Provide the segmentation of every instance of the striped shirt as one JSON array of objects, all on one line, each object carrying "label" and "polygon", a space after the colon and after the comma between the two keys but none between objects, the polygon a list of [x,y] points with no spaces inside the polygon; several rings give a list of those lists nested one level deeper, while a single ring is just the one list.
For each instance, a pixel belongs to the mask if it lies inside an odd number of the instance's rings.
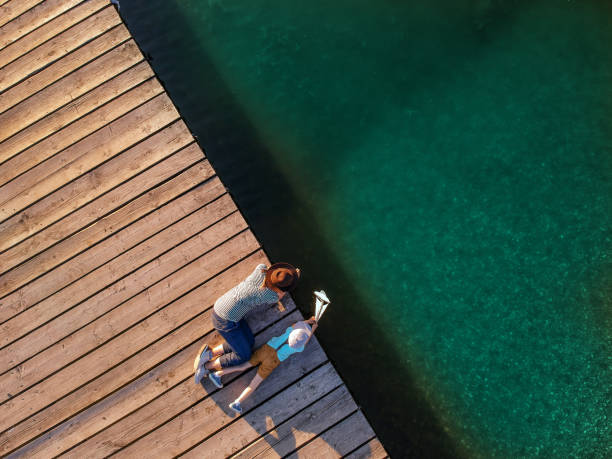
[{"label": "striped shirt", "polygon": [[223,319],[238,322],[249,312],[257,306],[264,305],[274,304],[278,302],[279,298],[276,292],[266,287],[261,288],[265,278],[266,266],[260,263],[255,269],[246,279],[220,297],[214,304],[214,310],[217,315]]}]

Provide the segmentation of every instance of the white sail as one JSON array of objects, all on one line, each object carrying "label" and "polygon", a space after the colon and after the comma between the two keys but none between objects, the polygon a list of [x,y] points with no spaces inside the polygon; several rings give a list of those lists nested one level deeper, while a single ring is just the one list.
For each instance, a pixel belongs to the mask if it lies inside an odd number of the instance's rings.
[{"label": "white sail", "polygon": [[319,320],[322,316],[330,303],[330,301],[325,292],[323,290],[319,291],[314,291],[315,301],[315,320]]}]

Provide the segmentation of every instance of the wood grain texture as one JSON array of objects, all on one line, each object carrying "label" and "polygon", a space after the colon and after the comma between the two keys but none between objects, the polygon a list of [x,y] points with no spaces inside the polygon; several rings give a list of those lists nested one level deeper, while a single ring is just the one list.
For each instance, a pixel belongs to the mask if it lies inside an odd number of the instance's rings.
[{"label": "wood grain texture", "polygon": [[44,0],[10,0],[2,5],[0,8],[0,27],[17,17],[36,5],[42,2]]},{"label": "wood grain texture", "polygon": [[375,434],[361,411],[358,411],[342,421],[316,438],[312,441],[286,457],[291,459],[320,457],[331,458],[339,458],[349,453],[362,444],[375,437]]},{"label": "wood grain texture", "polygon": [[[114,98],[131,92],[135,87],[154,76],[150,66],[144,61],[134,67],[123,72],[52,113],[49,114],[11,137],[0,143],[0,161],[4,161],[0,166],[0,186],[32,167],[42,160],[50,157],[84,137],[120,115],[109,115],[109,111],[117,109],[105,106],[115,103]],[[155,94],[159,93],[157,89],[160,85],[150,82]],[[131,106],[116,113],[123,114],[135,107]]]},{"label": "wood grain texture", "polygon": [[[109,141],[74,161],[69,168],[62,169],[46,178],[24,196],[20,195],[0,208],[0,214],[10,214],[15,207],[31,201],[33,194],[39,193],[44,196],[43,192],[49,190],[58,190],[35,203],[24,211],[17,214],[0,224],[0,231],[6,236],[0,243],[1,250],[9,248],[82,206],[184,146],[192,139],[182,121],[178,121],[126,151],[111,161],[99,164],[103,161],[116,155],[117,143]],[[128,143],[132,140],[123,138],[117,141]],[[66,183],[71,178],[77,178],[72,183]],[[112,136],[112,132],[108,131],[105,135]],[[97,164],[101,165],[92,170]]]},{"label": "wood grain texture", "polygon": [[388,455],[383,446],[381,442],[376,438],[374,438],[368,442],[360,447],[356,450],[349,454],[344,457],[347,459],[384,459],[388,457]]},{"label": "wood grain texture", "polygon": [[[292,452],[328,428],[357,410],[357,406],[344,384],[334,390],[311,405],[299,411],[292,417],[283,423],[275,422],[275,426],[271,431],[268,424],[259,426],[248,421],[242,431],[235,434],[237,438],[253,438],[251,432],[253,428],[260,427],[257,431],[259,435],[256,440],[243,449],[238,450],[230,457],[243,459],[262,458],[280,458]],[[192,456],[199,451],[203,458],[203,443],[185,456]],[[224,442],[230,445],[236,442],[231,438],[224,438]],[[265,407],[256,408],[261,409]]]},{"label": "wood grain texture", "polygon": [[67,132],[57,132],[58,136],[68,142],[73,139],[82,139],[54,156],[57,147],[53,143],[55,136],[40,145],[18,156],[15,161],[8,161],[16,172],[24,172],[20,176],[0,188],[1,201],[0,208],[0,220],[3,216],[2,211],[8,207],[9,212],[16,212],[68,182],[85,171],[89,170],[178,118],[178,114],[164,94],[155,98],[163,91],[157,80],[152,80],[128,92],[118,99],[104,106],[70,126]]},{"label": "wood grain texture", "polygon": [[[10,88],[0,94],[0,119],[4,121],[10,117],[13,122],[22,121],[16,126],[4,126],[0,122],[0,141],[4,139],[36,120],[31,118],[27,110],[23,114],[24,106],[8,113],[8,110],[27,99],[76,70],[95,59],[103,57],[102,55],[129,39],[129,33],[123,25],[119,25],[38,72],[17,85]],[[100,81],[99,76],[89,71],[80,72],[76,78],[72,73],[72,80],[79,77],[88,80],[93,77],[92,82],[98,82],[107,81],[107,76]],[[65,104],[74,98],[74,93],[68,88],[64,90]],[[83,81],[81,87],[89,85],[90,88],[98,85]],[[33,109],[32,102],[24,107]],[[20,111],[22,115],[16,115],[14,111]]]},{"label": "wood grain texture", "polygon": [[[0,114],[0,140],[4,140],[68,103],[141,61],[142,55],[133,41],[129,41],[113,49],[97,58],[83,67],[33,95],[29,96],[25,99],[16,99],[18,104],[4,112]],[[0,105],[4,95],[23,86],[25,82],[0,95]],[[117,39],[125,38],[118,35]]]},{"label": "wood grain texture", "polygon": [[83,2],[83,0],[47,0],[0,28],[0,67],[2,67],[70,27],[108,5],[108,0],[92,0]]},{"label": "wood grain texture", "polygon": [[[127,214],[128,219],[120,222],[113,221],[118,225],[106,227],[95,224],[89,227],[90,220],[112,211],[113,207],[103,208],[95,205],[122,205],[118,195],[127,184],[121,186],[51,227],[54,236],[59,235],[59,242],[47,253],[43,252],[21,267],[25,273],[48,268],[50,254],[54,263],[60,262],[76,253],[70,264],[64,264],[38,278],[25,289],[17,290],[0,301],[1,318],[4,322],[0,331],[11,322],[5,322],[15,315],[34,307],[38,309],[29,313],[37,316],[45,306],[40,304],[52,295],[69,286],[74,282],[108,262],[169,225],[174,219],[178,220],[226,191],[217,178],[206,181],[190,192],[177,198],[173,206],[163,201],[157,210],[142,217],[137,214],[134,223],[131,219],[132,215]],[[134,179],[141,181],[149,177],[159,177],[163,180],[172,174],[190,166],[201,158],[188,157],[192,149],[188,147]],[[91,247],[87,245],[88,240],[96,241],[96,235],[107,238]],[[81,228],[81,224],[87,226],[81,233],[75,233],[66,239],[61,238]],[[103,229],[112,230],[114,234],[104,234]],[[205,178],[203,171],[201,177],[193,176],[194,180]],[[133,195],[122,196],[128,201]],[[44,235],[47,230],[31,239]],[[40,242],[51,244],[53,240]],[[37,266],[27,266],[32,262]],[[117,198],[118,202],[113,200],[113,195]],[[15,328],[15,334],[21,336]],[[7,341],[12,336],[7,334]],[[136,189],[131,193],[138,194]]]},{"label": "wood grain texture", "polygon": [[113,8],[110,6],[72,26],[55,37],[26,53],[12,62],[0,68],[0,92],[1,92],[65,56],[76,49],[120,23],[120,19]]},{"label": "wood grain texture", "polygon": [[[112,235],[124,227],[144,216],[211,177],[213,172],[208,162],[202,162],[193,166],[173,179],[163,183],[122,207],[98,220],[73,236],[68,240],[60,242],[44,252],[0,277],[0,295],[4,296],[55,267],[64,261],[102,240]],[[9,307],[0,308],[1,317],[6,318],[4,311],[8,309],[11,316],[13,312],[19,312],[44,297],[47,293],[55,291],[52,286],[56,278],[54,272],[51,278],[45,278],[45,286],[37,285],[22,289],[2,299],[1,305]],[[140,194],[142,189],[130,189],[137,186],[139,182],[132,180],[116,190]],[[121,198],[122,194],[113,192],[99,199],[110,198],[109,205]],[[75,278],[69,274],[57,275],[57,282]],[[96,201],[92,201],[92,208],[84,207],[77,212],[86,211],[94,214]],[[153,170],[160,174],[168,173],[166,167],[157,167]],[[79,263],[69,267],[82,273]],[[78,226],[82,222],[77,219],[72,226]]]}]

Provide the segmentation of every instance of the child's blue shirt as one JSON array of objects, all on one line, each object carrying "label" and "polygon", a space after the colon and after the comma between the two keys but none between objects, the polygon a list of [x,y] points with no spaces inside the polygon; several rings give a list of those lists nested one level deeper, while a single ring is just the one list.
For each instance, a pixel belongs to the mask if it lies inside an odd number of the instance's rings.
[{"label": "child's blue shirt", "polygon": [[[284,333],[280,336],[271,338],[267,343],[270,346],[276,350],[278,359],[282,362],[288,358],[291,354],[302,352],[304,348],[304,346],[297,348],[293,348],[288,345],[287,341],[291,332],[297,328],[306,328],[309,333],[311,328],[309,326],[302,322],[292,326],[288,327]],[[304,324],[303,326],[299,326],[300,323]]]}]

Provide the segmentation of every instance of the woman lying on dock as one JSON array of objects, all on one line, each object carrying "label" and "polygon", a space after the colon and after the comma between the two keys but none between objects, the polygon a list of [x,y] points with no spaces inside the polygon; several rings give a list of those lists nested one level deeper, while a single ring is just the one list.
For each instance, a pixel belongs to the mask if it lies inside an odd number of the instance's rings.
[{"label": "woman lying on dock", "polygon": [[196,385],[207,375],[210,370],[219,370],[246,362],[251,358],[254,341],[254,336],[244,317],[247,313],[260,306],[278,303],[280,310],[284,310],[281,300],[286,294],[296,286],[300,276],[300,270],[287,263],[276,263],[268,268],[263,264],[258,265],[253,272],[246,279],[223,295],[215,302],[212,315],[213,326],[226,341],[211,349],[205,344],[200,350],[194,362],[195,379]]},{"label": "woman lying on dock", "polygon": [[242,414],[242,409],[241,404],[261,383],[266,378],[267,378],[278,365],[292,354],[302,352],[305,347],[311,338],[318,325],[314,317],[306,321],[301,321],[287,328],[283,335],[271,338],[267,343],[257,349],[253,354],[249,361],[238,365],[229,367],[213,372],[209,373],[208,377],[219,388],[223,387],[221,380],[222,376],[228,374],[245,370],[252,367],[259,365],[257,372],[250,383],[236,400],[229,404],[229,408],[238,414]]}]

